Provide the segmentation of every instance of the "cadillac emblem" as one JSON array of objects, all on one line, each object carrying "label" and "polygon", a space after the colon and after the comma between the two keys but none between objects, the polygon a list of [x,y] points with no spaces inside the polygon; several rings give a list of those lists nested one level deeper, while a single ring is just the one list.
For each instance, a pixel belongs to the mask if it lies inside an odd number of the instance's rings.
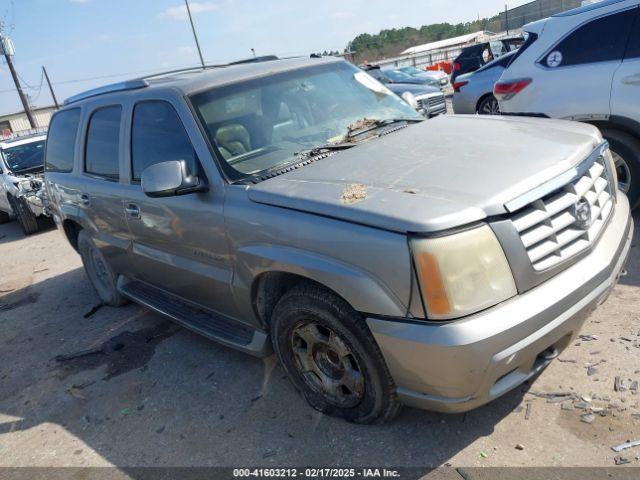
[{"label": "cadillac emblem", "polygon": [[575,204],[573,208],[573,213],[576,220],[576,224],[580,229],[588,230],[592,224],[592,216],[591,207],[589,203],[585,198],[580,198]]}]

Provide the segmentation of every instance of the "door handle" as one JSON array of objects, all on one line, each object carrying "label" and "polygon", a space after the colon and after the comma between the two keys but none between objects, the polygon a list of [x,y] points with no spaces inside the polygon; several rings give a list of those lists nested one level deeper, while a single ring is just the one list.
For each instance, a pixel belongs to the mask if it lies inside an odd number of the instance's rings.
[{"label": "door handle", "polygon": [[140,218],[140,209],[138,205],[130,203],[125,208],[126,213],[131,217],[136,218]]},{"label": "door handle", "polygon": [[82,204],[86,206],[90,205],[91,201],[90,196],[87,194],[84,193],[80,195],[80,200]]},{"label": "door handle", "polygon": [[621,83],[628,85],[632,85],[636,86],[640,85],[640,73],[636,74],[634,74],[623,78]]}]

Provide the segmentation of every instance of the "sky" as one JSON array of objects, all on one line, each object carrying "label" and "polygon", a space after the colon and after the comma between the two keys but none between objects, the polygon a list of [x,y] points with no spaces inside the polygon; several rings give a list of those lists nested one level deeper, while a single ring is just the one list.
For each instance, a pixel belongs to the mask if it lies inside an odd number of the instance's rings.
[{"label": "sky", "polygon": [[[5,35],[10,36],[15,45],[14,64],[34,105],[45,106],[53,103],[42,78],[41,67],[46,67],[59,101],[84,90],[120,80],[158,71],[195,65],[199,62],[183,0],[0,0],[0,21]],[[457,23],[494,15],[504,8],[505,0],[199,0],[189,0],[204,57],[206,63],[220,63],[249,57],[253,47],[257,55],[274,54],[281,56],[301,55],[328,50],[343,50],[348,42],[359,33],[378,33],[381,29],[444,22]],[[0,63],[0,114],[21,110],[21,104],[3,57]],[[510,8],[526,2],[513,0]]]}]

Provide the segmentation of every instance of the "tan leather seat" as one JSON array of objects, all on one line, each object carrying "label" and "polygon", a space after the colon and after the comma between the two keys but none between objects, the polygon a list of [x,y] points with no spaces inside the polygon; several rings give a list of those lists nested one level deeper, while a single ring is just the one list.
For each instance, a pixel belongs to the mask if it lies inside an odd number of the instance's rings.
[{"label": "tan leather seat", "polygon": [[222,126],[217,130],[215,138],[216,143],[222,155],[226,159],[246,153],[252,150],[249,133],[243,125],[237,124],[230,124]]}]

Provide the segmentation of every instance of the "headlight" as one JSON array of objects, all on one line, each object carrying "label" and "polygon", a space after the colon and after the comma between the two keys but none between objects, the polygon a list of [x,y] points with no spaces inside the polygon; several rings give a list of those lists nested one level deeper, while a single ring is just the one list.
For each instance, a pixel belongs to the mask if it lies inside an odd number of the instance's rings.
[{"label": "headlight", "polygon": [[490,227],[485,225],[478,228],[438,238],[412,238],[412,248],[424,302],[430,319],[452,319],[473,313],[492,306],[517,294],[513,276],[502,248]]},{"label": "headlight", "polygon": [[417,109],[419,108],[418,102],[415,97],[411,92],[405,91],[401,96],[412,108]]},{"label": "headlight", "polygon": [[609,170],[611,173],[611,178],[613,182],[612,190],[614,194],[614,198],[617,197],[618,183],[618,179],[615,161],[611,152],[608,148],[603,154],[604,158],[608,163]]}]

